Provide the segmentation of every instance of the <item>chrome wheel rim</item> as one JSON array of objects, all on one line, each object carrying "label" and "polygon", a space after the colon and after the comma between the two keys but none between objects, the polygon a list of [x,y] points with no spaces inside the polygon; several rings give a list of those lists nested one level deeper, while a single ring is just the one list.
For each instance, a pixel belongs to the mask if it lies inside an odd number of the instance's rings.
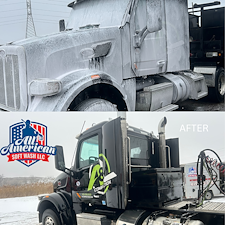
[{"label": "chrome wheel rim", "polygon": [[45,218],[45,223],[43,224],[48,225],[55,225],[55,223],[52,217],[48,216]]},{"label": "chrome wheel rim", "polygon": [[207,199],[211,199],[211,197],[212,197],[210,192],[207,192],[205,198]]},{"label": "chrome wheel rim", "polygon": [[224,73],[222,73],[222,74],[219,78],[218,85],[218,89],[221,96],[222,94],[222,97],[225,93],[225,82]]}]

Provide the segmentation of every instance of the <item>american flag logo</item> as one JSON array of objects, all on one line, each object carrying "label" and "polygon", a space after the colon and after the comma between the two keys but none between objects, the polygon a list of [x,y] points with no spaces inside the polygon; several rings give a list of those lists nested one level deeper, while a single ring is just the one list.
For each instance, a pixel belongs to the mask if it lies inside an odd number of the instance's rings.
[{"label": "american flag logo", "polygon": [[[44,125],[40,123],[34,122],[28,120],[21,122],[17,123],[11,126],[10,126],[9,130],[10,130],[9,134],[10,138],[10,143],[14,143],[16,140],[21,139],[24,137],[23,132],[28,126],[29,124],[29,129],[34,131],[33,132],[36,134],[37,138],[36,141],[38,144],[39,145],[46,146],[47,144],[47,126]],[[16,160],[18,161],[25,165],[29,167],[30,166],[39,161],[40,160]],[[28,121],[30,122],[28,123],[27,121]]]}]

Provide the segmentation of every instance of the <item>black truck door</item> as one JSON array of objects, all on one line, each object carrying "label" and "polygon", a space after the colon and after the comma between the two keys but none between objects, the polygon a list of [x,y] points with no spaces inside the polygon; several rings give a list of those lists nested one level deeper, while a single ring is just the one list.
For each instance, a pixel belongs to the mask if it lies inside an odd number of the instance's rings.
[{"label": "black truck door", "polygon": [[76,198],[74,199],[80,198],[80,201],[87,203],[97,203],[101,200],[98,195],[95,199],[94,188],[102,184],[100,177],[101,170],[100,169],[100,164],[101,159],[100,158],[102,149],[101,148],[101,128],[85,135],[82,139],[79,140],[76,156],[75,170],[77,175],[77,179],[75,185],[75,193]]},{"label": "black truck door", "polygon": [[128,189],[126,179],[126,168],[123,151],[124,139],[126,142],[126,135],[122,134],[121,123],[121,119],[117,117],[117,119],[107,122],[99,129],[85,135],[79,142],[77,152],[76,160],[78,179],[80,179],[76,183],[76,189],[75,196],[77,195],[82,202],[105,206],[118,209],[125,209],[127,196],[126,192]]}]

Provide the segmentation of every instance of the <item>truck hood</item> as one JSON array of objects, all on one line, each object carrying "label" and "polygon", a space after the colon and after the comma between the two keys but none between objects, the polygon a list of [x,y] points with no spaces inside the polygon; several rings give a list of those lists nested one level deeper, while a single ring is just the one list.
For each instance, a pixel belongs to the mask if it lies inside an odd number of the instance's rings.
[{"label": "truck hood", "polygon": [[[83,51],[90,52],[94,45],[99,44],[97,43],[111,42],[111,48],[109,54],[104,58],[109,58],[109,56],[118,57],[114,52],[120,52],[118,51],[114,51],[114,48],[118,48],[120,41],[119,35],[120,33],[119,28],[115,27],[116,28],[110,27],[112,28],[106,28],[90,29],[78,31],[67,31],[55,34],[45,36],[41,37],[36,37],[14,42],[13,45],[22,46],[25,50],[27,70],[27,81],[28,83],[35,79],[42,78],[50,78],[54,79],[70,73],[77,70],[86,69],[90,68],[90,62],[91,58],[82,54]],[[106,72],[115,70],[116,68],[112,69],[113,65],[108,64],[108,68],[105,68]]]}]

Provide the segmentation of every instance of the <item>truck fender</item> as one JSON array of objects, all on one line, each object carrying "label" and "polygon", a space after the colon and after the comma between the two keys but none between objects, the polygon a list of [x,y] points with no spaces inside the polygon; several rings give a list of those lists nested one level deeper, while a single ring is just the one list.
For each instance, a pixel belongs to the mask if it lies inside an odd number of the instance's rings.
[{"label": "truck fender", "polygon": [[127,95],[123,87],[111,76],[101,71],[95,70],[78,70],[80,71],[75,71],[69,74],[66,74],[57,78],[62,84],[62,88],[61,92],[53,96],[45,97],[34,96],[29,105],[28,111],[66,111],[75,98],[83,91],[88,88],[95,85],[104,84],[108,85],[112,87],[118,92],[127,109],[130,110],[130,107],[128,101]]},{"label": "truck fender", "polygon": [[72,222],[71,207],[68,201],[65,196],[61,193],[53,193],[51,194],[46,196],[39,202],[37,210],[39,213],[39,223],[41,223],[43,214],[46,209],[51,209],[57,213],[62,224],[65,224],[65,222],[67,223]]}]

